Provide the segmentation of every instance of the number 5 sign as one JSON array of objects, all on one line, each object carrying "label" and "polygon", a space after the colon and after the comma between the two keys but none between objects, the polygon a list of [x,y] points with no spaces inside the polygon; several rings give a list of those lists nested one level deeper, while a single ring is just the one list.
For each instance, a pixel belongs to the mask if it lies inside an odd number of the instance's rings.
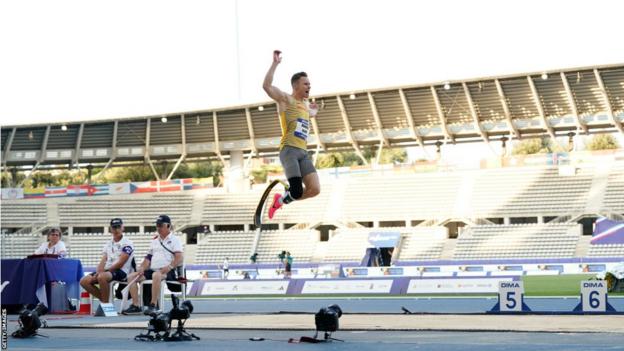
[{"label": "number 5 sign", "polygon": [[524,303],[524,289],[522,281],[499,281],[498,299],[498,303],[492,308],[491,312],[525,312],[530,310]]},{"label": "number 5 sign", "polygon": [[612,306],[608,303],[607,292],[607,285],[606,281],[600,280],[592,280],[588,281],[581,281],[581,303],[573,311],[592,312],[600,312],[615,311]]}]

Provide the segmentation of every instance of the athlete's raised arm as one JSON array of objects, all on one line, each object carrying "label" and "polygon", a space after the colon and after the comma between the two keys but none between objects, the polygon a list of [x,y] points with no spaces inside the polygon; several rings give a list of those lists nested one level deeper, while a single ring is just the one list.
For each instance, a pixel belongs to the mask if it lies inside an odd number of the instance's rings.
[{"label": "athlete's raised arm", "polygon": [[281,51],[275,50],[273,53],[273,60],[272,64],[265,77],[263,84],[263,88],[268,95],[274,100],[279,103],[287,103],[288,99],[287,94],[282,91],[278,88],[273,85],[273,79],[275,71],[277,67],[281,61]]}]

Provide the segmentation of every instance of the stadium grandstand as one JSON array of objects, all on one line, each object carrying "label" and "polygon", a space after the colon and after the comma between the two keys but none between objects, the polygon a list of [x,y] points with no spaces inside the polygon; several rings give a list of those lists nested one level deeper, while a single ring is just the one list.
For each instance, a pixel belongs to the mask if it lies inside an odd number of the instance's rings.
[{"label": "stadium grandstand", "polygon": [[[40,234],[49,227],[62,226],[71,257],[78,258],[87,266],[95,265],[107,234],[106,221],[120,216],[139,251],[146,249],[153,234],[155,217],[164,213],[171,215],[176,231],[187,241],[186,265],[216,265],[228,257],[231,263],[246,264],[253,253],[258,253],[258,263],[277,262],[276,253],[289,250],[299,263],[360,263],[370,243],[370,232],[399,233],[391,254],[393,263],[451,260],[615,258],[624,257],[624,244],[592,245],[590,241],[595,218],[624,219],[624,154],[621,149],[603,153],[569,152],[528,157],[500,157],[498,166],[473,169],[446,167],[432,159],[425,168],[417,165],[379,165],[363,156],[361,147],[373,144],[380,154],[385,147],[422,147],[452,142],[459,149],[463,143],[503,143],[522,138],[547,136],[551,138],[600,133],[624,133],[624,65],[611,65],[541,72],[315,96],[320,108],[308,146],[315,155],[334,150],[353,150],[367,166],[354,170],[319,170],[322,192],[318,197],[283,208],[261,233],[253,225],[253,212],[266,184],[249,185],[249,159],[275,156],[279,146],[280,126],[274,102],[221,109],[63,124],[1,126],[3,173],[96,166],[105,168],[137,164],[150,164],[157,185],[168,183],[181,162],[219,160],[226,168],[225,187],[189,190],[180,185],[177,191],[75,196],[43,196],[25,200],[19,184],[2,191],[2,258],[19,258],[31,253],[45,238]],[[176,165],[166,178],[154,170],[154,162],[169,162]]]}]

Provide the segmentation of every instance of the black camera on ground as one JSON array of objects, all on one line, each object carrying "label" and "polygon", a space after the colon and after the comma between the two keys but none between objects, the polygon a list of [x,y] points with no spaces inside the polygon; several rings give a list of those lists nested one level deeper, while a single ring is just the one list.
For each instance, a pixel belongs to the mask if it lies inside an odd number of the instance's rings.
[{"label": "black camera on ground", "polygon": [[45,327],[45,320],[43,323],[39,317],[44,315],[48,312],[48,308],[42,303],[39,303],[34,309],[30,310],[26,309],[20,312],[19,319],[20,328],[11,335],[16,338],[27,338],[32,336],[37,335],[37,331],[43,324]]},{"label": "black camera on ground", "polygon": [[[148,323],[148,330],[147,334],[140,334],[135,337],[135,340],[146,341],[190,341],[194,339],[199,340],[200,338],[193,334],[185,331],[184,326],[185,321],[189,318],[193,311],[193,306],[191,302],[187,300],[180,304],[178,296],[171,294],[173,308],[167,313],[160,312],[150,314],[151,318]],[[177,326],[174,332],[170,331],[174,320],[177,320]]]},{"label": "black camera on ground", "polygon": [[163,333],[168,332],[170,325],[169,315],[166,313],[154,313],[149,316],[153,317],[148,321],[148,331],[152,331],[156,333]]},{"label": "black camera on ground", "polygon": [[339,328],[339,319],[342,315],[342,310],[338,305],[334,304],[324,308],[321,308],[315,315],[315,323],[317,331],[330,332],[336,332]]},{"label": "black camera on ground", "polygon": [[187,300],[181,303],[180,305],[178,296],[172,295],[172,302],[173,306],[169,313],[169,321],[176,320],[185,320],[189,318],[193,311],[193,306],[191,302]]},{"label": "black camera on ground", "polygon": [[[320,343],[329,342],[333,340],[340,341],[344,341],[332,337],[332,333],[337,331],[339,328],[339,319],[342,315],[342,310],[338,305],[334,304],[327,307],[321,308],[315,315],[315,321],[316,331],[314,337],[302,336],[299,340],[299,342],[312,343]],[[319,331],[324,333],[324,339],[318,339]]]}]

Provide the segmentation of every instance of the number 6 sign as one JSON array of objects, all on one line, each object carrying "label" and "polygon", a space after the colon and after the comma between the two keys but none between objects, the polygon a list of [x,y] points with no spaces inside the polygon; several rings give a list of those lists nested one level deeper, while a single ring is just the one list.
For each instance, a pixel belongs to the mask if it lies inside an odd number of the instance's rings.
[{"label": "number 6 sign", "polygon": [[581,303],[576,307],[574,311],[589,312],[600,312],[615,311],[612,306],[608,303],[607,292],[607,285],[606,281],[598,280],[592,280],[588,281],[581,281]]}]

